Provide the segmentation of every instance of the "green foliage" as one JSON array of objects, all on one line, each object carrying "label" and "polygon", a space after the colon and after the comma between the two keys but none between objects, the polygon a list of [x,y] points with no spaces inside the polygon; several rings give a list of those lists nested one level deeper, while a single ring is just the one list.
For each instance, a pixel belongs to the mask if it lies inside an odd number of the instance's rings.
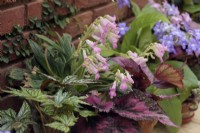
[{"label": "green foliage", "polygon": [[19,68],[14,68],[10,70],[9,70],[6,74],[7,79],[11,86],[12,84],[13,86],[13,82],[15,81],[19,81],[22,82],[24,79],[24,73],[27,71],[25,69]]},{"label": "green foliage", "polygon": [[43,92],[41,90],[37,89],[25,88],[21,88],[21,90],[14,89],[6,90],[5,92],[12,94],[14,96],[22,97],[28,100],[31,100],[43,103],[43,102],[47,102],[48,101],[48,97],[45,93],[44,95]]},{"label": "green foliage", "polygon": [[[124,37],[123,42],[121,47],[121,51],[123,52],[127,52],[129,50],[135,51],[135,49],[136,48],[146,48],[151,42],[152,44],[153,39],[154,39],[152,34],[151,31],[152,28],[156,22],[161,21],[169,22],[169,21],[166,16],[159,12],[155,11],[155,9],[150,7],[145,7],[141,12],[131,24],[131,28],[126,34]],[[134,48],[132,47],[136,47]]]},{"label": "green foliage", "polygon": [[178,93],[182,94],[179,97],[180,101],[183,102],[191,95],[192,90],[197,88],[199,87],[198,83],[198,79],[197,78],[190,68],[185,64],[183,62],[175,61],[168,61],[167,63],[171,65],[176,68],[182,68],[183,70],[184,77],[183,82],[184,86],[184,90],[177,89]]},{"label": "green foliage", "polygon": [[192,14],[199,12],[200,12],[200,4],[196,4],[198,5],[185,5],[183,8],[184,10]]},{"label": "green foliage", "polygon": [[[15,96],[16,96],[24,98],[33,102],[35,107],[49,117],[50,117],[54,120],[50,123],[46,125],[52,128],[65,132],[69,132],[71,126],[75,126],[74,125],[77,119],[73,114],[77,112],[79,114],[84,117],[87,117],[96,115],[97,114],[93,112],[88,110],[82,110],[82,105],[89,105],[83,101],[86,97],[82,96],[78,97],[78,96],[71,95],[70,93],[64,92],[60,90],[54,95],[49,95],[45,93],[48,93],[37,89],[25,88],[21,88],[21,90],[11,89],[9,91],[5,91]],[[28,113],[23,111],[26,109],[30,112],[30,108],[28,109],[23,106],[22,111],[19,111],[18,116],[21,116],[22,114],[26,114]],[[10,114],[13,114],[12,110]]]},{"label": "green foliage", "polygon": [[27,128],[29,124],[34,124],[33,120],[32,122],[31,119],[31,111],[29,106],[27,102],[24,102],[21,108],[17,114],[14,110],[11,109],[5,110],[0,111],[0,125],[3,125],[0,128],[0,130],[8,130],[12,131],[10,130],[15,130],[16,132],[17,133],[24,133],[24,132]]},{"label": "green foliage", "polygon": [[35,59],[39,67],[46,73],[57,78],[59,78],[64,79],[66,75],[70,74],[71,72],[71,61],[74,49],[74,48],[71,44],[71,38],[69,35],[65,34],[61,38],[59,35],[59,42],[55,42],[50,39],[46,37],[41,35],[36,35],[43,41],[48,44],[48,48],[46,45],[44,46],[45,50],[45,53],[43,53],[43,48],[40,46],[35,42],[31,40],[29,40],[29,43],[34,54]]},{"label": "green foliage", "polygon": [[132,10],[135,16],[138,16],[140,13],[141,12],[139,7],[136,3],[131,0]]},{"label": "green foliage", "polygon": [[52,127],[50,128],[56,129],[65,133],[68,133],[70,131],[70,127],[74,125],[76,124],[74,123],[78,120],[77,119],[73,114],[68,114],[70,115],[65,115],[57,116],[53,117],[54,121],[54,122],[47,124],[45,125],[50,127]]},{"label": "green foliage", "polygon": [[[182,103],[178,97],[174,97],[174,98],[166,100],[159,101],[159,104],[166,114],[176,125],[180,126],[182,121],[181,108],[182,110]],[[177,93],[175,89],[156,89],[154,93],[156,95],[170,95],[175,94]],[[178,130],[179,129],[174,127],[168,126],[167,125],[167,129],[171,132],[169,133],[176,133]]]}]

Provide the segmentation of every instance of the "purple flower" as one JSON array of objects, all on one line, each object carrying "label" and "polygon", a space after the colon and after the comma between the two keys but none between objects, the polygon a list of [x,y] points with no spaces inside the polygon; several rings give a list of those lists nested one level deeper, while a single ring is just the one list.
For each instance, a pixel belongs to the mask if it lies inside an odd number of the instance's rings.
[{"label": "purple flower", "polygon": [[0,131],[0,133],[12,133],[9,131]]},{"label": "purple flower", "polygon": [[125,35],[125,34],[130,28],[126,26],[126,24],[127,23],[123,22],[118,24],[119,30],[119,35],[121,36]]},{"label": "purple flower", "polygon": [[129,0],[116,0],[118,1],[118,5],[120,9],[121,8],[125,6],[126,6],[130,7],[131,5]]}]

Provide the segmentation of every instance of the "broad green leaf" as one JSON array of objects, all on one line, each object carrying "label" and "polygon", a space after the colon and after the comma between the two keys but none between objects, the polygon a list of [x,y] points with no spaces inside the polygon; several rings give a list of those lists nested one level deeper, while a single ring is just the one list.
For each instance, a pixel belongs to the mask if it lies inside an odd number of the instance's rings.
[{"label": "broad green leaf", "polygon": [[138,16],[140,13],[141,12],[139,7],[136,3],[131,0],[132,10],[135,16]]},{"label": "broad green leaf", "polygon": [[105,57],[109,57],[114,55],[115,53],[116,52],[112,49],[109,49],[104,46],[101,46],[101,55]]},{"label": "broad green leaf", "polygon": [[74,123],[78,120],[77,119],[73,114],[69,115],[63,115],[54,117],[54,119],[55,121],[51,123],[45,125],[48,126],[54,129],[61,131],[65,133],[68,133],[70,131],[70,127],[74,125],[76,124]]},{"label": "broad green leaf", "polygon": [[188,5],[183,7],[184,10],[192,14],[199,12],[200,12],[200,4],[196,4],[198,5]]},{"label": "broad green leaf", "polygon": [[41,67],[45,70],[50,73],[49,69],[47,69],[48,67],[46,63],[45,56],[44,56],[42,48],[36,43],[34,41],[30,40],[28,40],[30,46],[34,54],[34,55],[36,62],[38,62],[40,64],[40,68]]},{"label": "broad green leaf", "polygon": [[184,80],[183,78],[184,89],[182,92],[180,89],[176,89],[181,93],[180,98],[181,102],[185,101],[191,94],[192,89],[194,89],[198,88],[198,80],[194,73],[191,70],[187,65],[182,62],[176,61],[170,61],[166,62],[166,63],[171,65],[176,68],[180,68],[179,69],[183,68]]},{"label": "broad green leaf", "polygon": [[[178,99],[180,98],[176,97],[168,100],[163,100],[158,102],[161,108],[163,109],[166,114],[175,124],[180,126],[182,121],[182,116],[181,112],[182,108],[182,102]],[[154,91],[154,94],[157,95],[170,95],[175,94],[177,93],[175,89],[156,89],[156,91]],[[176,133],[178,130],[178,128],[172,127],[167,126],[167,128],[170,132],[171,133]]]},{"label": "broad green leaf", "polygon": [[131,28],[126,34],[124,37],[124,39],[121,47],[121,51],[124,52],[126,52],[131,49],[129,48],[133,45],[137,47],[138,47],[138,41],[139,43],[138,39],[139,39],[141,34],[140,33],[141,30],[146,27],[150,26],[151,29],[155,24],[156,23],[159,21],[169,22],[169,21],[166,16],[161,13],[157,12],[153,11],[155,12],[146,13],[142,15],[139,15],[131,24]]},{"label": "broad green leaf", "polygon": [[43,94],[43,92],[41,90],[37,89],[25,88],[21,88],[21,90],[13,89],[12,89],[5,91],[5,92],[9,93],[14,96],[22,97],[26,99],[35,101],[43,103],[44,102],[46,102],[47,98],[48,100],[47,95]]},{"label": "broad green leaf", "polygon": [[79,113],[82,117],[86,117],[95,116],[97,115],[97,113],[87,110],[80,110]]},{"label": "broad green leaf", "polygon": [[140,32],[138,48],[142,51],[144,51],[150,44],[151,43],[155,40],[155,37],[152,33],[152,29],[151,31],[152,27],[148,26],[143,28],[142,28],[141,32]]},{"label": "broad green leaf", "polygon": [[15,130],[16,132],[17,133],[24,133],[24,132],[27,128],[29,124],[34,124],[33,120],[32,122],[31,119],[31,111],[29,106],[27,102],[24,102],[20,110],[17,115],[15,111],[11,109],[5,110],[0,111],[0,126],[1,124],[0,130]]}]

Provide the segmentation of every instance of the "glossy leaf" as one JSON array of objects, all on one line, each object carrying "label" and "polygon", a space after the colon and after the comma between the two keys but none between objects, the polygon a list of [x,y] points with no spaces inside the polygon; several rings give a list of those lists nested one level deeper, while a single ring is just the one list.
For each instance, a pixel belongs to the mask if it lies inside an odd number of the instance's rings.
[{"label": "glossy leaf", "polygon": [[157,103],[157,102],[149,98],[142,92],[138,90],[134,89],[132,90],[134,91],[130,93],[121,97],[115,98],[114,101],[115,106],[114,107],[112,110],[113,111],[123,117],[124,117],[138,121],[139,120],[157,120],[164,124],[171,126],[177,126],[172,122],[170,120],[164,113],[160,108]]},{"label": "glossy leaf", "polygon": [[155,82],[160,82],[161,84],[164,83],[168,83],[176,86],[181,89],[184,89],[183,82],[183,74],[182,74],[180,69],[177,69],[168,64],[162,64],[159,66],[158,67],[155,73],[155,77],[157,81]]},{"label": "glossy leaf", "polygon": [[[130,49],[132,45],[138,48],[138,44],[140,36],[141,35],[140,32],[143,28],[148,26],[153,27],[154,24],[161,20],[162,21],[169,22],[169,21],[165,15],[159,12],[155,11],[155,9],[149,8],[147,9],[152,11],[145,12],[147,11],[145,9],[144,12],[146,13],[140,12],[140,13],[138,17],[131,23],[131,28],[126,34],[124,37],[123,42],[121,47],[121,51],[124,52],[126,52],[132,49]],[[145,38],[140,38],[143,39]]]},{"label": "glossy leaf", "polygon": [[103,115],[99,117],[91,118],[87,119],[87,120],[82,118],[80,119],[77,125],[77,129],[76,133],[138,133],[140,132],[138,124],[135,121],[121,117],[117,115],[110,114],[106,116]]},{"label": "glossy leaf", "polygon": [[104,101],[100,98],[96,96],[92,95],[89,96],[89,97],[85,99],[86,102],[90,104],[95,108],[96,108],[100,111],[105,112],[109,112],[113,107],[113,102],[109,101]]}]

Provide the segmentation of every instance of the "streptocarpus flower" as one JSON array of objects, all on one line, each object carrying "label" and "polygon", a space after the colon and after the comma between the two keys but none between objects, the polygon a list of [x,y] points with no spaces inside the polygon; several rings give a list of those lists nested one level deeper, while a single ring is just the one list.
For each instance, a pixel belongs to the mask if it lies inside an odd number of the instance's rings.
[{"label": "streptocarpus flower", "polygon": [[116,75],[116,78],[113,84],[110,88],[110,90],[109,94],[111,99],[116,96],[116,91],[118,87],[120,87],[118,88],[122,91],[125,91],[134,84],[134,82],[132,78],[131,77],[131,76],[128,71],[124,72],[127,74],[125,76],[125,74],[120,72],[120,70],[118,70],[115,75]]},{"label": "streptocarpus flower", "polygon": [[102,50],[98,47],[97,46],[96,42],[93,42],[89,40],[86,40],[86,43],[92,48],[94,53],[99,54],[101,51]]},{"label": "streptocarpus flower", "polygon": [[96,64],[88,57],[84,59],[83,67],[85,67],[89,73],[95,75],[95,79],[97,80],[101,77],[100,76],[97,64]]},{"label": "streptocarpus flower", "polygon": [[159,58],[162,63],[163,61],[163,57],[166,51],[168,51],[168,48],[165,46],[161,44],[157,43],[155,43],[154,46],[153,50],[155,55]]},{"label": "streptocarpus flower", "polygon": [[130,6],[130,1],[128,0],[117,0],[119,8],[123,8],[122,7],[126,6],[130,7],[131,5]]},{"label": "streptocarpus flower", "polygon": [[122,36],[126,34],[126,33],[129,29],[129,27],[127,27],[125,22],[121,22],[123,23],[119,23],[118,25],[120,32],[119,30],[119,35]]},{"label": "streptocarpus flower", "polygon": [[93,54],[89,56],[88,57],[85,51],[83,51],[83,55],[84,59],[83,67],[85,67],[88,72],[89,73],[93,75],[95,75],[95,79],[98,80],[100,77],[100,72],[103,72],[108,71],[109,67],[108,62],[107,64],[107,59],[101,56],[100,53]]},{"label": "streptocarpus flower", "polygon": [[116,97],[116,92],[117,82],[115,80],[113,84],[110,88],[109,94],[111,99],[114,97]]},{"label": "streptocarpus flower", "polygon": [[137,53],[134,53],[130,51],[127,52],[129,53],[127,53],[130,58],[136,63],[139,65],[142,70],[147,76],[148,78],[151,82],[152,84],[154,76],[153,75],[149,69],[146,63],[148,60],[147,59],[143,57],[139,57]]},{"label": "streptocarpus flower", "polygon": [[92,35],[93,39],[95,39],[97,43],[101,45],[103,44],[103,45],[107,42],[109,42],[115,50],[116,47],[117,49],[117,43],[120,37],[118,34],[119,34],[119,28],[118,28],[116,23],[115,22],[116,18],[114,15],[114,17],[107,15],[104,17],[100,17],[97,22],[92,24],[92,29],[93,27],[94,31]]}]

